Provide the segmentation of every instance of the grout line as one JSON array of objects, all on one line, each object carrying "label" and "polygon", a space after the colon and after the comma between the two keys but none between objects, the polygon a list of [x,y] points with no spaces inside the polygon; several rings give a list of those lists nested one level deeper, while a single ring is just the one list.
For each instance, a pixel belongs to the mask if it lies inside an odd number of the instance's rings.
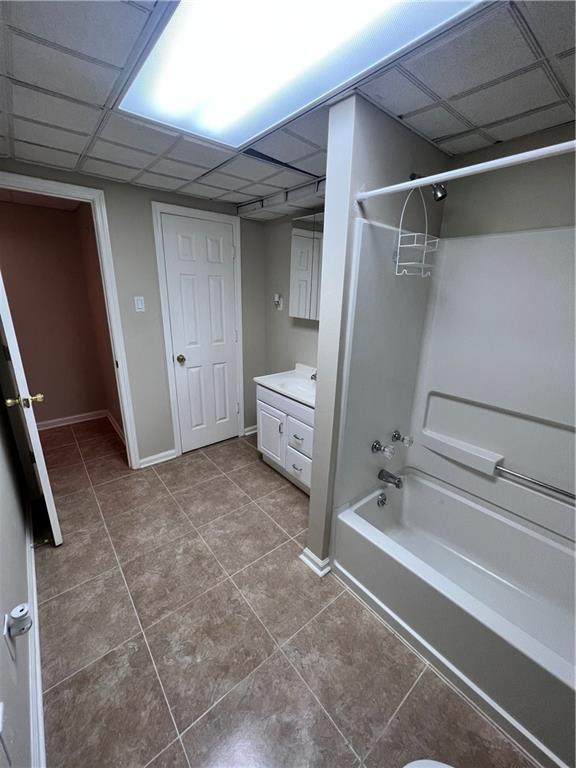
[{"label": "grout line", "polygon": [[75,676],[82,671],[86,669],[109,654],[115,651],[127,643],[143,634],[141,630],[140,630],[124,640],[88,662],[77,669],[73,672],[67,675],[57,682],[42,691],[43,695],[47,694],[47,693]]},{"label": "grout line", "polygon": [[[171,747],[177,743],[181,741],[178,735],[173,741],[172,741],[149,761],[142,768],[148,768],[156,759],[162,755]],[[187,755],[186,756],[186,760],[188,760]]]},{"label": "grout line", "polygon": [[423,668],[398,705],[390,717],[377,737],[375,737],[373,744],[364,756],[365,761],[377,745],[380,740],[386,733],[395,718],[413,691],[428,668],[428,664],[426,662],[423,667]]},{"label": "grout line", "polygon": [[185,609],[192,603],[218,587],[220,587],[228,581],[231,581],[231,576],[225,575],[224,577],[203,591],[195,595],[184,603],[179,605],[168,613],[162,615],[160,618],[156,619],[151,624],[144,626],[144,632],[147,632],[152,629],[172,615]]},{"label": "grout line", "polygon": [[345,590],[342,590],[311,618],[290,636],[290,637],[278,644],[282,649],[290,642],[303,630],[313,621],[319,617],[322,613],[332,605],[341,597],[345,594]]},{"label": "grout line", "polygon": [[[179,731],[167,696],[153,656],[141,621],[119,559],[107,526],[98,498],[95,494],[98,507],[105,529],[107,535],[115,557],[136,618],[153,668],[162,693],[171,719],[176,733],[179,739],[184,752],[186,761],[191,768],[186,751],[180,737]],[[90,479],[93,491],[95,487]]]},{"label": "grout line", "polygon": [[[112,572],[119,566],[115,565],[99,573],[73,585],[62,591],[43,600],[38,602],[38,607],[43,606],[47,603],[61,596],[70,592],[79,587],[83,586],[92,581]],[[85,530],[84,528],[79,530]]]}]

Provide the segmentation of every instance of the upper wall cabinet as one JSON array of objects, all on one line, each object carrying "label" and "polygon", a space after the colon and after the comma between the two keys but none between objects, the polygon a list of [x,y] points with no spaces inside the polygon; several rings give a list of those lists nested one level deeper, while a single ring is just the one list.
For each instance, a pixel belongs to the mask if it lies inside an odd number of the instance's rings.
[{"label": "upper wall cabinet", "polygon": [[289,305],[289,313],[290,317],[314,320],[319,320],[319,304],[322,261],[323,215],[322,213],[293,220],[291,244],[290,288]]}]

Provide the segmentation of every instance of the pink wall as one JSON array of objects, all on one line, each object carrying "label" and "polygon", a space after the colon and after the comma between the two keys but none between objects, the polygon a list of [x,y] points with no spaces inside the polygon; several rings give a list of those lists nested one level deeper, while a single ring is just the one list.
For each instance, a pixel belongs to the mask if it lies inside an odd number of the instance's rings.
[{"label": "pink wall", "polygon": [[[0,207],[0,263],[31,393],[42,391],[46,397],[45,403],[35,409],[40,422],[109,408],[109,373],[104,374],[103,358],[106,354],[101,315],[103,297],[100,282],[94,287],[94,281],[99,278],[95,247],[88,247],[89,229],[85,212],[63,210],[1,202]],[[114,377],[112,356],[109,351],[108,365]],[[117,395],[113,410],[118,412]]]}]

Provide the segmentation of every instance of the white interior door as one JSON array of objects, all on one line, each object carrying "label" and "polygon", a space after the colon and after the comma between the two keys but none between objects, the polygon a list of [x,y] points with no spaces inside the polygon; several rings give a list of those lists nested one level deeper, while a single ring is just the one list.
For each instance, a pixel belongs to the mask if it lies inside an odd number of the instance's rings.
[{"label": "white interior door", "polygon": [[161,218],[177,397],[182,450],[189,451],[239,434],[238,369],[237,356],[238,334],[235,305],[235,258],[233,223],[163,213]]},{"label": "white interior door", "polygon": [[290,317],[305,318],[310,318],[310,310],[314,254],[314,242],[313,233],[293,231],[291,241],[291,261],[290,280],[289,313]]},{"label": "white interior door", "polygon": [[[34,396],[29,391],[15,331],[2,276],[0,271],[0,334],[5,351],[5,356],[8,362],[7,371],[10,378],[9,382],[3,382],[2,390],[9,409],[11,419],[18,418],[22,421],[25,433],[33,459],[35,472],[39,486],[43,494],[49,518],[53,539],[56,546],[62,544],[62,536],[39,436],[34,410]],[[11,385],[14,391],[7,394],[7,390]]]}]

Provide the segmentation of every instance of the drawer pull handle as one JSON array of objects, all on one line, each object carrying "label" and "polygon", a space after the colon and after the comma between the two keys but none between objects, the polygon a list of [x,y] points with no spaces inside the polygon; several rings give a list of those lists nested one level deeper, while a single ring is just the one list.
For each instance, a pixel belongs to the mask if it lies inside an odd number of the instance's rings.
[{"label": "drawer pull handle", "polygon": [[297,466],[298,465],[292,464],[292,467],[295,471],[300,472],[302,471],[302,468]]},{"label": "drawer pull handle", "polygon": [[304,439],[305,438],[301,437],[294,433],[293,436],[295,440],[299,441],[303,441]]}]

